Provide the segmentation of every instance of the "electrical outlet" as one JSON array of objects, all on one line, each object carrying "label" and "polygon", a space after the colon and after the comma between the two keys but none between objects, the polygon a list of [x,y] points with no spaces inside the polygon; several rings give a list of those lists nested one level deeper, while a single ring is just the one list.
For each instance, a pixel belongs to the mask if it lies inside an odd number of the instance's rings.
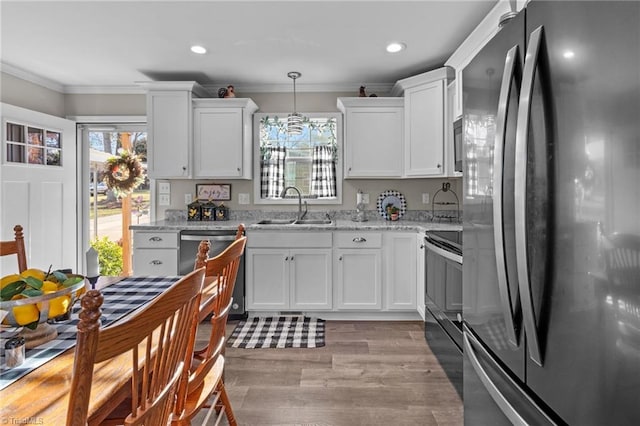
[{"label": "electrical outlet", "polygon": [[422,196],[422,203],[425,204],[429,204],[430,200],[429,202],[430,194],[428,193],[423,193]]},{"label": "electrical outlet", "polygon": [[242,205],[245,205],[250,204],[250,200],[249,193],[239,193],[238,196],[238,203]]},{"label": "electrical outlet", "polygon": [[190,193],[186,193],[184,196],[185,205],[186,204],[190,204],[192,201],[192,194]]},{"label": "electrical outlet", "polygon": [[158,205],[161,206],[169,206],[170,204],[170,195],[168,194],[159,194],[158,201]]},{"label": "electrical outlet", "polygon": [[158,185],[158,193],[161,194],[170,194],[170,182],[159,182]]},{"label": "electrical outlet", "polygon": [[362,196],[362,200],[363,204],[369,204],[370,200],[369,195],[368,193],[363,193]]}]

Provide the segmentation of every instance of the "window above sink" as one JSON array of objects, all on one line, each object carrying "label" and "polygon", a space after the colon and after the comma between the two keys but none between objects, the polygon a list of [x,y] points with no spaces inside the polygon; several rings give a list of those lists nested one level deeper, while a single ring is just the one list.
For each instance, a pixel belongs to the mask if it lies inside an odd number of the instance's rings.
[{"label": "window above sink", "polygon": [[342,184],[342,116],[338,113],[304,113],[302,135],[288,135],[287,130],[287,113],[256,113],[254,117],[254,176],[260,178],[254,180],[254,199],[257,204],[293,204],[298,202],[298,196],[290,191],[284,198],[280,195],[285,187],[294,186],[300,190],[303,200],[310,204],[320,205],[325,204],[341,204]]}]

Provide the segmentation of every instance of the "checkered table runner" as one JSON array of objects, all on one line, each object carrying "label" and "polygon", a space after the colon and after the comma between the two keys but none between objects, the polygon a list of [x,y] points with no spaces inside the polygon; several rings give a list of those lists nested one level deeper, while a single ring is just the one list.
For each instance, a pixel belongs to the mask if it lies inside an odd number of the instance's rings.
[{"label": "checkered table runner", "polygon": [[[174,277],[128,277],[101,290],[104,297],[102,308],[102,326],[107,325],[115,321],[137,308],[152,300],[181,278],[175,275]],[[69,321],[51,324],[57,329],[58,335],[55,339],[41,345],[36,348],[26,350],[25,362],[20,366],[12,369],[0,368],[0,391],[17,380],[75,345],[77,330],[79,307],[79,302],[76,302],[75,311]]]}]

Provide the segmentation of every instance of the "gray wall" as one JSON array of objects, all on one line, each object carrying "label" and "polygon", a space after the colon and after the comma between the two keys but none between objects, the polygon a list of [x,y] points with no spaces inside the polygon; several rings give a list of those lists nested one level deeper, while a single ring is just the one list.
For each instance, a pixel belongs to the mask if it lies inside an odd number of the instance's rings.
[{"label": "gray wall", "polygon": [[[2,73],[0,77],[0,100],[6,103],[61,117],[73,116],[126,115],[146,115],[145,94],[102,95],[66,94]],[[383,190],[398,190],[405,195],[409,210],[431,210],[431,205],[422,204],[422,193],[428,192],[432,198],[445,180],[451,182],[452,189],[460,196],[462,184],[461,178],[449,179],[405,179],[387,180],[373,179],[344,180],[343,185],[343,205],[311,206],[313,210],[355,209],[357,189],[370,194],[370,203],[366,209],[376,211],[375,200]],[[319,112],[337,112],[336,97],[357,96],[357,88],[352,92],[319,92],[297,93],[297,100],[298,111]],[[246,93],[238,92],[236,96],[252,98],[259,107],[259,112],[287,112],[291,109],[293,101],[292,93]],[[253,185],[251,181],[241,180],[226,180],[218,183],[230,183],[232,190],[232,200],[226,204],[232,209],[295,210],[298,206],[266,205],[237,205],[237,193],[248,193],[253,201]],[[156,218],[162,218],[165,209],[185,209],[184,194],[195,192],[195,184],[212,181],[180,180],[171,180],[171,204],[167,207],[158,207]],[[387,93],[378,93],[380,97]]]}]

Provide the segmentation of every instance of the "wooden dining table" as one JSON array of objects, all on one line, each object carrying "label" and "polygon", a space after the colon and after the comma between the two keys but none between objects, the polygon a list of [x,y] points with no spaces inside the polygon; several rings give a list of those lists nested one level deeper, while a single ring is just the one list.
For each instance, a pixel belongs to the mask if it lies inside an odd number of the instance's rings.
[{"label": "wooden dining table", "polygon": [[[18,379],[0,391],[0,425],[7,424],[65,425],[66,421],[68,400],[71,383],[75,350],[71,347]],[[130,392],[129,379],[132,375],[131,353],[127,353],[95,366],[89,408],[89,424],[98,424],[114,408],[125,399]],[[95,288],[103,289],[117,282],[126,280],[129,278],[101,277]],[[207,299],[216,292],[216,282],[209,278],[205,283],[203,300]],[[118,321],[135,312],[151,300],[151,298],[135,309],[121,317]],[[167,277],[172,282],[176,282],[180,277]],[[104,310],[109,300],[105,297]]]}]

